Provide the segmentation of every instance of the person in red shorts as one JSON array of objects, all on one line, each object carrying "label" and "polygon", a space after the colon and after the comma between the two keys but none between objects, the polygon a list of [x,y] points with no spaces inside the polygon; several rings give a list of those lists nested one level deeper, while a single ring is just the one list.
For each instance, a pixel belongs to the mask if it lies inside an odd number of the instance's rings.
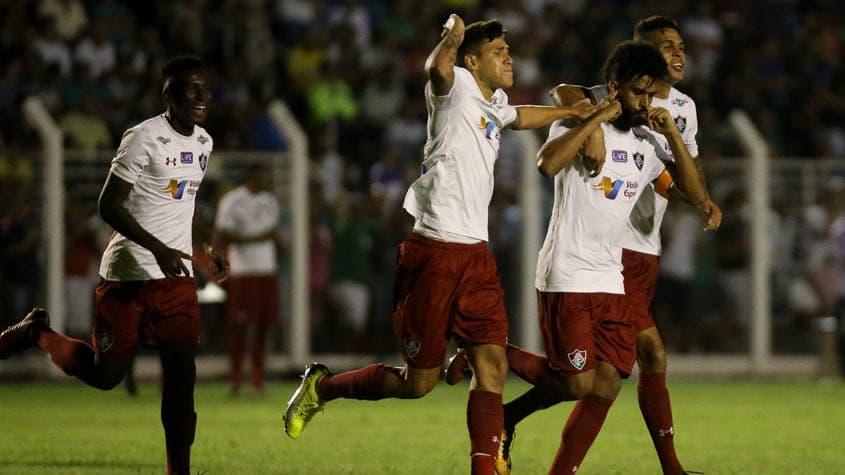
[{"label": "person in red shorts", "polygon": [[[509,105],[504,90],[513,84],[512,60],[502,25],[496,21],[477,22],[465,27],[461,18],[452,14],[446,23],[441,41],[425,61],[429,80],[425,88],[429,136],[425,146],[422,173],[406,194],[403,208],[416,219],[413,230],[401,244],[394,279],[394,329],[406,366],[399,368],[378,364],[335,375],[319,362],[308,366],[300,386],[289,400],[285,416],[285,432],[292,438],[298,438],[308,423],[326,402],[339,398],[374,400],[386,398],[420,398],[432,390],[437,383],[450,337],[463,344],[474,372],[467,407],[467,423],[470,437],[472,474],[492,474],[502,427],[502,390],[507,370],[505,351],[508,329],[498,271],[488,247],[488,210],[493,190],[493,167],[497,158],[502,128],[520,129],[541,127],[561,118],[588,116],[593,107],[585,104],[577,108]],[[459,59],[464,67],[455,66]]]},{"label": "person in red shorts", "polygon": [[248,346],[252,366],[250,377],[251,388],[255,394],[262,395],[266,342],[269,328],[278,318],[277,245],[277,230],[280,208],[277,198],[268,189],[267,181],[268,171],[258,164],[249,167],[243,184],[228,192],[220,199],[215,220],[215,226],[219,242],[227,247],[227,253],[230,264],[230,278],[226,281],[227,299],[225,319],[225,328],[230,364],[230,390],[232,395],[237,395],[240,389],[242,360]]},{"label": "person in red shorts", "polygon": [[[36,308],[21,321],[0,334],[0,360],[36,345],[47,352],[54,363],[66,373],[98,389],[111,390],[123,379],[140,344],[157,347],[162,365],[162,389],[161,421],[165,432],[167,472],[172,475],[190,474],[190,449],[194,439],[196,424],[193,395],[196,374],[195,359],[200,331],[199,308],[192,270],[192,225],[197,190],[204,176],[213,144],[211,137],[199,124],[204,123],[211,95],[202,59],[191,56],[178,56],[164,65],[162,94],[167,111],[127,130],[124,134],[99,198],[99,213],[115,231],[102,257],[99,272],[102,280],[95,290],[95,318],[91,344],[59,334],[50,329],[46,310]],[[214,272],[220,279],[225,278],[227,263],[210,245],[205,247],[215,265]]]}]

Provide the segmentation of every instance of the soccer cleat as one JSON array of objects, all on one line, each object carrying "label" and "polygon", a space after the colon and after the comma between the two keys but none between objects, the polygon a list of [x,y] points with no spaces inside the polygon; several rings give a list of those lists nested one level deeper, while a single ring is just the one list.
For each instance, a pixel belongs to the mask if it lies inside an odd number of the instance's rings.
[{"label": "soccer cleat", "polygon": [[503,428],[499,445],[499,449],[495,463],[495,470],[497,475],[510,475],[512,463],[510,455],[510,450],[515,433],[514,429]]},{"label": "soccer cleat", "polygon": [[449,363],[444,373],[447,384],[454,385],[460,382],[464,379],[472,376],[472,371],[469,365],[468,357],[463,349],[459,349],[457,353],[449,360]]},{"label": "soccer cleat", "polygon": [[307,366],[300,385],[288,402],[284,418],[284,425],[285,431],[290,438],[295,439],[299,437],[306,426],[316,413],[321,411],[325,403],[317,393],[316,387],[319,380],[330,373],[325,365],[318,363],[313,363]]},{"label": "soccer cleat", "polygon": [[46,310],[39,308],[33,308],[31,312],[18,323],[9,327],[0,334],[0,359],[6,359],[15,354],[30,348],[37,344],[38,332],[43,329],[47,329],[49,324],[49,316]]}]

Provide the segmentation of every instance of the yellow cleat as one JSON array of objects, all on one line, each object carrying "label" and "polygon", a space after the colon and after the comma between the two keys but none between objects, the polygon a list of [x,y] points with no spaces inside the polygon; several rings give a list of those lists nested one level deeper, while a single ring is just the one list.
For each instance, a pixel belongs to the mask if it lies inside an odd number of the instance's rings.
[{"label": "yellow cleat", "polygon": [[502,432],[499,445],[499,449],[495,463],[495,470],[497,475],[510,475],[511,467],[510,449],[515,433],[513,429],[504,428]]},{"label": "yellow cleat", "polygon": [[325,402],[321,400],[317,392],[316,387],[319,380],[330,373],[326,366],[319,363],[313,363],[307,366],[300,385],[288,402],[284,420],[285,431],[290,438],[297,439],[310,421],[318,412],[322,411]]}]

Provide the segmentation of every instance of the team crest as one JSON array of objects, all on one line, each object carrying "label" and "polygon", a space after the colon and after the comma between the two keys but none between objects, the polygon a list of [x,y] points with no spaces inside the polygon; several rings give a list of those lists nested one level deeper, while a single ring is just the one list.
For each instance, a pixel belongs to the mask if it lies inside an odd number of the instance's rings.
[{"label": "team crest", "polygon": [[687,123],[687,119],[683,116],[679,116],[674,119],[677,127],[680,132],[682,133],[685,131]]},{"label": "team crest", "polygon": [[205,144],[209,141],[209,138],[208,138],[203,135],[199,135],[197,138],[197,140],[199,143],[204,145]]},{"label": "team crest", "polygon": [[166,145],[170,143],[171,141],[171,139],[166,137],[160,136],[156,138],[161,144]]},{"label": "team crest", "polygon": [[113,338],[109,334],[104,331],[98,331],[96,334],[97,347],[101,353],[108,351],[112,346],[114,342]]},{"label": "team crest", "polygon": [[201,170],[204,171],[206,170],[208,159],[208,155],[204,153],[198,157],[198,160]]},{"label": "team crest", "polygon": [[409,358],[413,359],[419,352],[421,348],[421,341],[410,338],[406,338],[404,342],[405,351]]},{"label": "team crest", "polygon": [[585,350],[577,349],[567,354],[569,361],[575,369],[581,370],[585,367],[587,360],[587,351]]},{"label": "team crest", "polygon": [[639,152],[635,152],[633,155],[633,161],[636,166],[639,170],[642,170],[644,162],[644,156],[643,154]]}]

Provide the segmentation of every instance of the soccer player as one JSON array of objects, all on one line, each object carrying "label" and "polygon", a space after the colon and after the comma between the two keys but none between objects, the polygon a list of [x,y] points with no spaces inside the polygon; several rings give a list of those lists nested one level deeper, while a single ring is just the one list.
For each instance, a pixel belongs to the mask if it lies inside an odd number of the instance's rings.
[{"label": "soccer player", "polygon": [[[105,390],[113,389],[123,378],[140,343],[158,347],[163,371],[161,419],[165,434],[168,473],[189,475],[190,471],[190,448],[194,439],[196,416],[194,410],[195,356],[200,331],[199,308],[192,270],[192,226],[196,193],[205,173],[213,144],[211,137],[200,125],[205,120],[211,96],[203,62],[195,56],[180,56],[169,60],[163,69],[163,97],[167,111],[126,130],[99,198],[99,213],[115,231],[102,257],[99,273],[102,279],[95,292],[95,319],[91,345],[50,330],[47,311],[36,308],[21,321],[0,334],[0,359],[34,346],[46,351],[57,366],[93,387]],[[224,257],[217,254],[212,246],[206,246],[217,276],[224,279],[227,265]]]},{"label": "soccer player", "polygon": [[220,245],[227,245],[227,253],[230,264],[230,277],[226,284],[228,294],[225,323],[230,365],[230,393],[237,396],[240,389],[242,360],[247,347],[247,332],[251,330],[249,349],[252,364],[250,378],[252,391],[256,394],[262,394],[266,343],[269,327],[277,318],[278,308],[277,257],[277,229],[280,206],[276,196],[268,190],[266,170],[259,165],[253,165],[248,170],[243,184],[225,194],[219,201],[215,226]]},{"label": "soccer player", "polygon": [[[656,284],[661,247],[659,230],[669,201],[649,185],[634,207],[622,241],[623,246],[622,261],[626,298],[636,311],[632,313],[637,339],[637,363],[639,370],[638,397],[640,408],[657,452],[664,474],[678,474],[684,472],[675,451],[673,439],[674,431],[669,395],[665,384],[666,354],[662,340],[651,315],[650,306]],[[647,42],[659,50],[667,64],[671,82],[663,83],[652,100],[652,107],[667,109],[681,134],[686,149],[693,158],[698,157],[698,147],[695,137],[698,127],[695,104],[691,98],[676,89],[673,85],[683,79],[685,58],[683,41],[673,20],[659,16],[651,16],[640,21],[635,28],[634,39]],[[551,406],[559,401],[543,399],[547,396],[531,390],[523,396],[505,405],[505,453],[509,453],[509,446],[515,425],[534,411]],[[659,158],[671,166],[675,159],[672,146],[662,134],[649,130],[649,139],[654,141]],[[603,134],[593,132],[585,145],[601,152],[587,153],[594,167],[600,170],[604,159],[605,147]],[[714,230],[719,227],[722,215],[720,209],[707,196],[707,200],[699,206],[707,218],[706,230]],[[563,105],[584,98],[580,88],[576,91],[570,86],[559,86],[551,92],[557,103]],[[461,378],[461,358],[455,358],[455,366],[446,372],[452,382]],[[600,100],[605,93],[602,85],[590,89],[587,93],[595,100]],[[509,362],[519,356],[521,350],[510,347]],[[707,191],[699,161],[695,160],[705,193]],[[511,369],[519,373],[521,365],[511,363]]]},{"label": "soccer player", "polygon": [[501,129],[521,129],[542,127],[559,118],[586,117],[594,109],[583,103],[578,109],[540,106],[511,106],[504,90],[513,84],[512,60],[503,27],[497,20],[478,22],[465,27],[461,17],[452,14],[444,26],[442,39],[425,61],[429,80],[424,91],[428,110],[428,138],[424,150],[421,176],[412,184],[405,197],[404,208],[416,219],[413,230],[400,246],[394,282],[394,329],[406,366],[398,369],[380,363],[332,376],[324,365],[314,363],[306,369],[302,383],[289,401],[285,416],[285,430],[294,440],[325,403],[339,397],[374,401],[385,398],[420,398],[432,390],[437,383],[450,336],[463,344],[474,372],[467,408],[467,422],[471,443],[471,465],[473,474],[492,474],[502,427],[502,390],[507,371],[505,348],[508,330],[499,275],[486,243],[488,236],[488,209],[493,190],[493,167],[498,155]]}]

